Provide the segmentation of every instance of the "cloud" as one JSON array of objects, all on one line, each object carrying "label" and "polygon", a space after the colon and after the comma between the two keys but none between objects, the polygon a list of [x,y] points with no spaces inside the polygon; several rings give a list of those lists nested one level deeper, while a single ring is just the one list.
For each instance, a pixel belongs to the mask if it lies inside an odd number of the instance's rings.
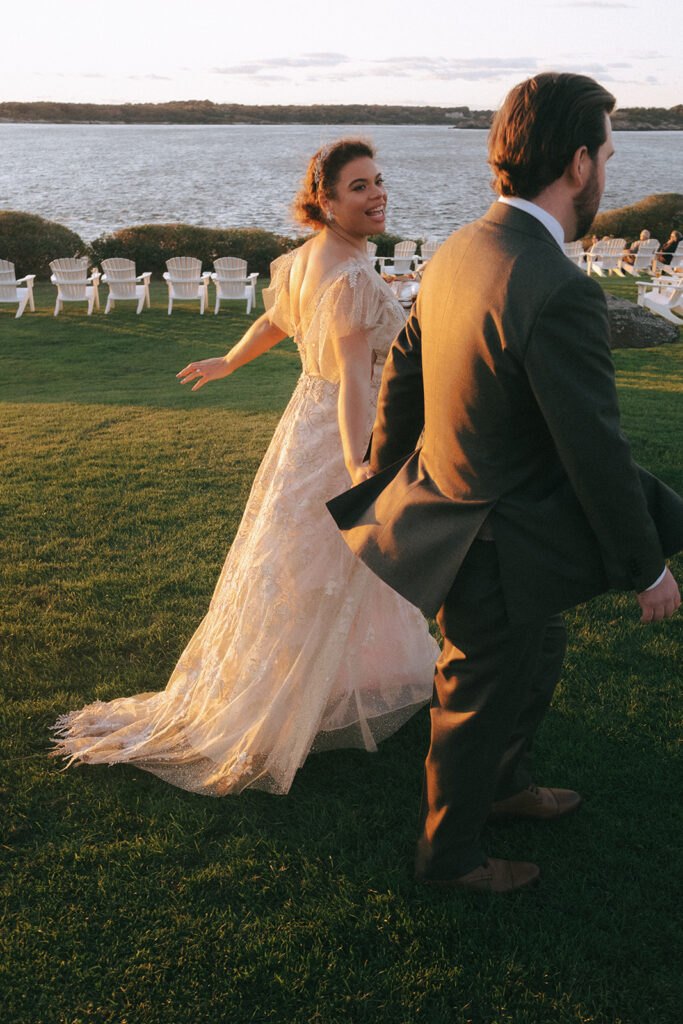
[{"label": "cloud", "polygon": [[536,69],[538,62],[536,58],[524,57],[507,59],[501,58],[434,58],[419,56],[413,57],[391,58],[369,63],[366,73],[374,77],[392,75],[404,77],[408,75],[423,75],[441,80],[501,77],[508,74],[516,74]]},{"label": "cloud", "polygon": [[[102,80],[115,81],[119,79],[118,75],[112,73],[90,72],[32,72],[36,75],[43,77],[54,77],[66,79],[97,79]],[[123,76],[125,80],[141,81],[146,80],[169,81],[173,81],[172,77],[151,73],[135,74]]]},{"label": "cloud", "polygon": [[[546,69],[591,75],[605,82],[615,82],[626,71],[633,70],[631,54],[622,55],[618,61],[598,62],[587,54],[584,58],[575,56],[549,61],[532,56],[455,58],[433,57],[423,54],[375,59],[356,59],[336,52],[308,53],[293,57],[276,57],[209,69],[212,73],[240,78],[247,78],[254,82],[294,82],[342,84],[354,79],[390,79],[398,81],[479,82],[495,82],[512,78],[520,79]],[[564,6],[609,6],[602,0],[569,0]]]},{"label": "cloud", "polygon": [[671,54],[666,54],[654,51],[647,51],[643,52],[637,52],[626,54],[631,60],[659,60],[671,58]]},{"label": "cloud", "polygon": [[93,72],[76,72],[44,71],[34,71],[33,74],[39,77],[70,79],[112,79],[111,75]]},{"label": "cloud", "polygon": [[630,67],[631,65],[623,62],[602,64],[598,63],[584,62],[579,58],[567,62],[555,61],[552,65],[552,70],[562,72],[585,74],[596,76],[598,75],[603,76],[610,73],[614,68],[621,67]]},{"label": "cloud", "polygon": [[349,62],[349,58],[343,54],[333,53],[309,53],[293,58],[279,57],[247,62],[240,64],[223,67],[215,67],[211,69],[211,73],[232,76],[250,76],[255,75],[261,77],[263,72],[281,69],[285,69],[335,67],[341,64]]},{"label": "cloud", "polygon": [[291,82],[290,78],[284,75],[268,74],[263,74],[258,76],[258,82],[264,82],[287,83]]},{"label": "cloud", "polygon": [[306,77],[307,82],[343,82],[353,78],[415,79],[424,81],[489,80],[534,73],[538,68],[538,60],[532,57],[510,58],[436,58],[420,55],[351,62],[347,57],[348,68],[336,69],[332,74],[323,69]]},{"label": "cloud", "polygon": [[566,2],[549,5],[558,8],[592,8],[612,10],[623,9],[636,9],[635,4],[620,2],[620,0],[616,2],[607,2],[607,0],[566,0]]}]

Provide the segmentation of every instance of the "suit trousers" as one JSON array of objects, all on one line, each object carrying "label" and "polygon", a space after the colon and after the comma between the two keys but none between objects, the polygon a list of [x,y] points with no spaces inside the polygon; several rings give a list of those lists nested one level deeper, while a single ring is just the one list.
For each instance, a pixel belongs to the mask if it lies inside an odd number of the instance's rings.
[{"label": "suit trousers", "polygon": [[547,709],[560,674],[566,646],[566,631],[560,615],[511,627],[505,609],[495,542],[478,540],[471,546],[448,596],[437,617],[444,639],[443,652],[437,663],[431,710],[431,745],[426,760],[415,876],[420,880],[458,878],[486,861],[479,836],[494,800],[503,799],[527,787],[532,781],[531,751],[534,734]]}]

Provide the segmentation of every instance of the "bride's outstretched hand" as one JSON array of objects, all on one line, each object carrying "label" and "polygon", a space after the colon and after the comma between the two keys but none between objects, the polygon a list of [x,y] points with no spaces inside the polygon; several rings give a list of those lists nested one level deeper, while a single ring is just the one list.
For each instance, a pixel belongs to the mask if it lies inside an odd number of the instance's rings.
[{"label": "bride's outstretched hand", "polygon": [[220,357],[216,357],[190,363],[175,376],[181,379],[182,384],[194,382],[192,391],[196,390],[209,381],[219,379],[230,374],[231,370],[224,359]]}]

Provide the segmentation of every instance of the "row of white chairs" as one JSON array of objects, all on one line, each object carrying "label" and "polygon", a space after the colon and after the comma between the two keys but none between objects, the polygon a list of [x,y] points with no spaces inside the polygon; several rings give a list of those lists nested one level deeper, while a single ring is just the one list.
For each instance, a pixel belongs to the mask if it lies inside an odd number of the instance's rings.
[{"label": "row of white chairs", "polygon": [[208,302],[208,281],[213,281],[216,290],[214,314],[218,314],[221,300],[226,299],[246,300],[246,313],[250,313],[256,301],[256,284],[258,273],[247,274],[247,262],[237,257],[223,257],[214,261],[214,272],[202,271],[200,260],[192,257],[177,257],[166,261],[167,271],[162,274],[168,286],[168,313],[171,314],[174,300],[200,300],[200,315]]},{"label": "row of white chairs", "polygon": [[[91,315],[94,308],[100,308],[98,287],[100,282],[108,284],[109,293],[104,313],[109,313],[117,301],[136,301],[138,315],[145,304],[150,307],[149,286],[151,271],[137,275],[135,263],[129,259],[113,258],[102,261],[102,274],[95,268],[88,274],[88,257],[58,259],[50,262],[51,282],[58,288],[54,316],[59,314],[65,302],[88,302],[87,315]],[[208,282],[212,279],[216,292],[214,313],[218,313],[221,301],[227,299],[246,300],[246,312],[250,313],[256,299],[255,287],[258,273],[247,274],[247,261],[234,257],[224,257],[214,261],[214,272],[202,271],[201,261],[192,257],[171,258],[166,262],[167,270],[163,275],[168,287],[169,303],[167,313],[171,314],[174,301],[199,300],[202,315],[208,302]],[[0,259],[0,303],[18,303],[16,318],[21,317],[27,305],[34,311],[33,285],[35,274],[16,279],[14,263]]]},{"label": "row of white chairs", "polygon": [[596,242],[588,252],[584,252],[582,243],[578,241],[565,244],[565,254],[589,274],[594,273],[600,276],[611,275],[625,276],[627,273],[635,277],[662,273],[675,276],[683,271],[683,242],[679,242],[668,264],[659,260],[660,243],[656,238],[641,242],[637,252],[633,255],[633,261],[625,259],[627,247],[625,238],[615,238]]},{"label": "row of white chairs", "polygon": [[[102,275],[96,267],[88,274],[88,257],[55,259],[50,263],[51,281],[57,288],[54,316],[58,315],[66,302],[88,302],[87,315],[91,315],[94,308],[99,309],[99,283],[106,283],[110,289],[104,313],[109,313],[117,301],[136,301],[138,315],[146,305],[150,307],[149,286],[151,271],[137,275],[134,261],[122,258],[113,258],[102,261]],[[201,261],[192,257],[177,257],[166,261],[167,271],[162,275],[168,286],[168,313],[172,313],[173,301],[199,300],[201,315],[208,303],[208,281],[213,280],[216,292],[214,313],[218,313],[221,301],[225,299],[246,300],[246,312],[250,313],[256,301],[255,284],[259,274],[247,272],[247,262],[234,256],[214,260],[214,272],[202,271]],[[376,257],[377,244],[367,241],[368,255],[384,275],[398,277],[421,269],[435,253],[441,243],[437,241],[425,241],[417,255],[417,242],[404,240],[395,245],[393,257]],[[16,279],[14,263],[0,259],[0,303],[17,303],[16,319],[21,317],[27,305],[34,312],[33,286],[35,274]]]},{"label": "row of white chairs", "polygon": [[417,254],[417,243],[410,240],[403,240],[394,246],[394,252],[392,257],[376,257],[377,244],[367,241],[368,254],[372,260],[378,264],[380,272],[387,275],[396,276],[410,273],[421,268],[429,261],[441,244],[438,240],[427,241],[421,244],[420,254]]},{"label": "row of white chairs", "polygon": [[679,326],[683,326],[683,242],[679,242],[668,264],[657,259],[660,243],[656,238],[641,242],[632,262],[624,261],[626,245],[625,239],[617,238],[595,243],[589,252],[584,252],[581,241],[564,244],[566,255],[589,274],[595,273],[601,276],[614,273],[623,276],[626,272],[637,278],[644,274],[650,275],[650,280],[637,280],[637,304]]}]

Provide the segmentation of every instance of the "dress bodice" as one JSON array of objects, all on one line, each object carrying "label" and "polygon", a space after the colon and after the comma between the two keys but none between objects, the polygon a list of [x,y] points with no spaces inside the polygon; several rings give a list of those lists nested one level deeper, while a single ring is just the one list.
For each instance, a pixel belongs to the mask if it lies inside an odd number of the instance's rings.
[{"label": "dress bodice", "polygon": [[270,320],[294,339],[300,352],[304,371],[335,383],[339,381],[340,372],[335,352],[334,338],[342,338],[360,330],[364,332],[375,363],[381,365],[385,360],[392,342],[405,323],[405,313],[391,290],[375,271],[370,261],[361,257],[352,257],[335,266],[332,272],[324,278],[306,305],[294,317],[290,291],[290,274],[299,250],[294,250],[276,259],[271,265],[271,285],[262,292]]}]

